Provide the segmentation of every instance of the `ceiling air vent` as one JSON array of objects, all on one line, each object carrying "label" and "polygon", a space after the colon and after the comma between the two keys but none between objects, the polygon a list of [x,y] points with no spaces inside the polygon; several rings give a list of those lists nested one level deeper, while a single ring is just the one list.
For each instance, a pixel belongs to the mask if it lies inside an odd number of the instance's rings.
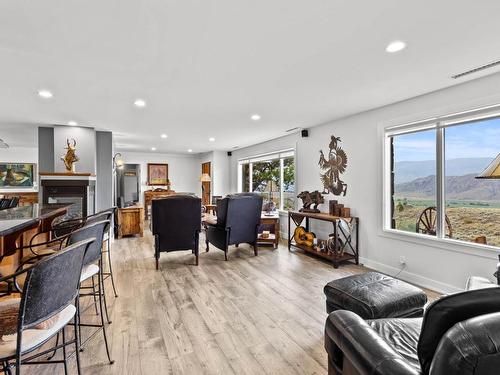
[{"label": "ceiling air vent", "polygon": [[479,72],[486,69],[492,68],[496,66],[500,65],[500,60],[498,60],[493,62],[477,67],[473,68],[464,72],[451,76],[451,78],[456,79],[464,77],[464,76]]},{"label": "ceiling air vent", "polygon": [[3,149],[8,148],[9,148],[9,145],[6,143],[1,139],[0,140],[0,148],[5,148]]}]

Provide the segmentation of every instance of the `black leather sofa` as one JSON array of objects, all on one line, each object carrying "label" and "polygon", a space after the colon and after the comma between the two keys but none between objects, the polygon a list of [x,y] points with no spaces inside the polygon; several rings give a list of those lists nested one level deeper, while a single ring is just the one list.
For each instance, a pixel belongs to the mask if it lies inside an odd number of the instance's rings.
[{"label": "black leather sofa", "polygon": [[201,230],[201,199],[195,196],[178,194],[152,201],[152,224],[151,229],[155,239],[155,248],[156,270],[159,266],[159,262],[160,252],[166,252],[186,250],[191,250],[196,258],[196,265],[198,265],[199,249],[199,234]]},{"label": "black leather sofa", "polygon": [[257,240],[262,208],[262,197],[257,194],[251,193],[230,194],[224,198],[217,201],[217,224],[207,224],[206,235],[206,251],[209,251],[209,244],[213,244],[216,247],[224,251],[226,260],[228,260],[228,248],[231,244],[237,246],[241,243],[247,243],[253,246],[255,255],[258,256]]},{"label": "black leather sofa", "polygon": [[500,288],[496,287],[468,291],[443,297],[433,302],[427,307],[423,318],[397,318],[365,320],[351,311],[344,310],[334,311],[328,316],[325,329],[325,347],[328,353],[329,375],[428,375],[489,375],[500,374]]}]

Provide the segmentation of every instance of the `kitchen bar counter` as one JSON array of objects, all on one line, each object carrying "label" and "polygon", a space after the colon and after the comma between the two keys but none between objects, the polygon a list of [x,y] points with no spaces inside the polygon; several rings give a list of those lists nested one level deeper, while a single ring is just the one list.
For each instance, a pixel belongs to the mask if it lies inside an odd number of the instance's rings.
[{"label": "kitchen bar counter", "polygon": [[[35,232],[29,234],[34,234],[40,231],[45,231],[49,229],[52,221],[57,217],[66,214],[70,205],[64,204],[35,204],[8,209],[0,211],[0,257],[12,254],[13,250],[18,246],[22,246],[23,241],[22,234],[28,231]],[[22,243],[15,244],[20,241]]]}]

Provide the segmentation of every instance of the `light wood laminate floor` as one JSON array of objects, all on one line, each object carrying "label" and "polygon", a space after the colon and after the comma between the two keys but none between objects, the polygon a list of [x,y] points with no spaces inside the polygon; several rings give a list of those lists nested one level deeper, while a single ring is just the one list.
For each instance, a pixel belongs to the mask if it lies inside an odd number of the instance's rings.
[{"label": "light wood laminate floor", "polygon": [[[276,251],[269,247],[261,247],[257,258],[248,244],[230,248],[229,261],[224,261],[224,252],[213,248],[205,254],[203,242],[199,267],[194,266],[194,256],[187,252],[161,253],[159,272],[155,270],[153,254],[153,238],[148,230],[143,238],[125,238],[115,241],[112,246],[113,261],[119,298],[112,297],[111,284],[107,284],[112,324],[107,327],[114,364],[108,365],[101,333],[88,343],[81,357],[83,374],[262,374],[327,374],[327,357],[323,345],[323,333],[326,316],[323,288],[328,281],[367,270],[354,265],[345,265],[337,269],[318,259],[296,252],[290,252],[281,244]],[[23,370],[30,374],[63,374],[62,365],[23,366]],[[76,375],[75,361],[72,357],[70,371]],[[86,319],[96,319],[89,308]]]}]

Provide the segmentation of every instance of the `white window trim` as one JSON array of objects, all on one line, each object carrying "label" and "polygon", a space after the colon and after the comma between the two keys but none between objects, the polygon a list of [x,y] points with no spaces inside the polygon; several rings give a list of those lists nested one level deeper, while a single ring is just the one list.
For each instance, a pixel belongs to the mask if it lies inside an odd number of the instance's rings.
[{"label": "white window trim", "polygon": [[[386,237],[403,239],[406,241],[421,244],[425,243],[445,250],[456,251],[468,254],[473,250],[475,255],[491,258],[500,251],[499,247],[454,239],[445,238],[443,231],[445,218],[444,189],[445,174],[444,165],[445,161],[444,148],[444,129],[456,125],[496,118],[500,118],[500,104],[487,106],[407,123],[385,127],[383,133],[383,181],[382,198],[383,206],[382,235]],[[437,232],[436,236],[431,236],[399,230],[391,228],[391,178],[390,173],[391,167],[390,138],[393,136],[422,131],[436,128],[436,182]],[[482,254],[476,254],[478,250],[486,251]]]}]

